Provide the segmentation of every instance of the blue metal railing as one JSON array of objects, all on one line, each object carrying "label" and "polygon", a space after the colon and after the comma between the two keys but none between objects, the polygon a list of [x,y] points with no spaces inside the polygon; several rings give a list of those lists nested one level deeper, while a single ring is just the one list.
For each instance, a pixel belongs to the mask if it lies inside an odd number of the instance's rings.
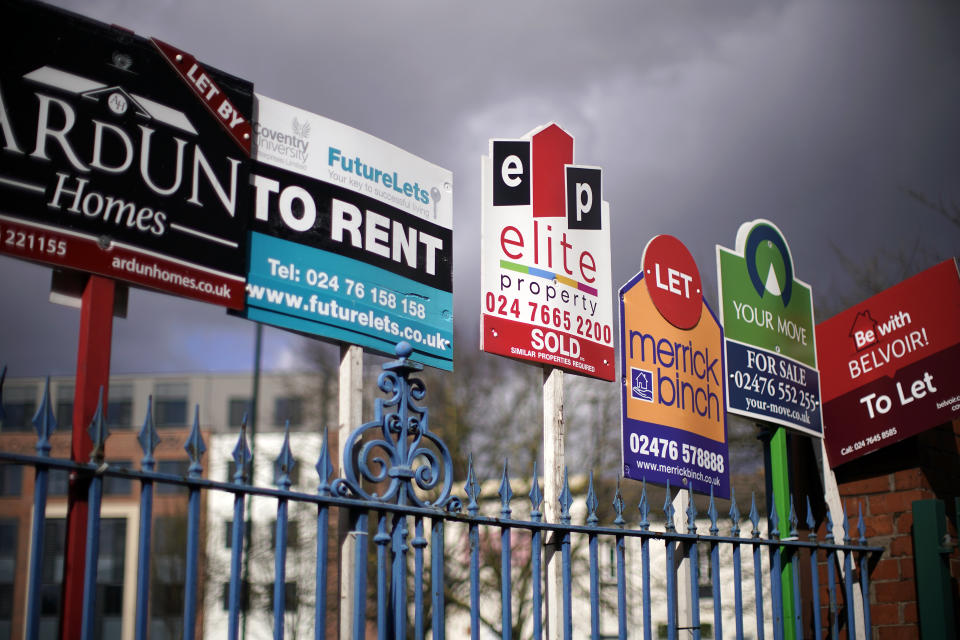
[{"label": "blue metal railing", "polygon": [[[613,501],[615,518],[609,526],[600,523],[598,498],[591,473],[585,502],[575,504],[565,469],[559,522],[543,522],[543,498],[535,466],[523,508],[518,510],[506,461],[502,470],[495,516],[481,515],[481,490],[471,457],[461,498],[454,493],[453,466],[445,443],[430,430],[428,409],[419,405],[427,389],[414,375],[420,367],[408,361],[409,348],[398,347],[398,360],[386,364],[377,384],[389,397],[377,400],[374,420],[357,428],[346,441],[341,477],[335,479],[325,433],[316,466],[317,492],[291,491],[292,455],[288,428],[275,467],[276,488],[255,486],[249,478],[251,455],[244,426],[232,454],[236,472],[226,483],[202,477],[205,446],[196,415],[185,445],[190,465],[185,477],[155,472],[154,450],[159,442],[150,409],[138,437],[143,453],[140,471],[110,467],[102,462],[108,433],[99,410],[89,430],[95,447],[87,465],[50,457],[50,436],[56,426],[47,389],[34,421],[38,436],[35,456],[0,451],[0,462],[35,468],[34,513],[46,512],[47,474],[52,467],[91,476],[83,637],[92,637],[97,593],[98,539],[103,477],[114,476],[137,480],[141,486],[135,638],[148,637],[153,488],[159,484],[183,485],[188,491],[183,637],[194,638],[204,601],[200,562],[201,498],[207,491],[233,495],[227,604],[227,638],[239,638],[249,596],[242,572],[249,495],[276,502],[276,513],[271,626],[274,638],[284,638],[286,602],[286,578],[290,504],[315,507],[316,560],[312,627],[315,638],[325,638],[330,615],[328,591],[331,509],[354,524],[355,547],[352,603],[354,638],[364,638],[373,623],[379,638],[444,638],[450,624],[458,628],[453,637],[497,634],[502,637],[547,637],[545,580],[547,562],[557,562],[563,586],[555,605],[561,607],[561,628],[548,632],[554,638],[605,634],[652,639],[655,622],[665,621],[667,638],[699,637],[707,625],[722,638],[727,620],[736,636],[783,637],[785,623],[794,626],[797,637],[806,637],[800,611],[810,611],[812,633],[818,638],[871,629],[869,599],[865,597],[863,619],[855,620],[855,587],[868,594],[870,562],[883,548],[867,545],[861,513],[856,544],[850,537],[850,519],[843,513],[844,544],[834,544],[832,514],[826,513],[826,539],[818,539],[809,499],[806,520],[810,533],[801,541],[792,504],[788,539],[781,539],[775,508],[770,510],[770,534],[763,538],[760,514],[752,497],[748,536],[741,536],[741,515],[734,495],[729,512],[729,535],[721,535],[718,510],[711,494],[705,527],[692,498],[677,530],[671,490],[667,486],[663,530],[652,530],[647,487],[642,488],[637,526],[628,526],[619,481]],[[27,639],[38,638],[44,519],[34,517],[25,626]],[[811,584],[795,583],[795,620],[783,620],[779,569],[789,562],[796,578],[802,558],[809,560]],[[612,546],[610,573],[616,576],[614,597],[604,596],[599,546]],[[686,558],[690,593],[678,593],[678,561]],[[827,566],[828,608],[821,612],[819,567]],[[701,557],[710,559],[709,598],[701,595]],[[752,567],[741,566],[744,546],[753,551]],[[691,617],[681,621],[679,600],[686,598]],[[702,608],[712,608],[712,626],[701,623]],[[839,585],[844,598],[841,607],[836,596]],[[499,589],[489,590],[492,575]],[[527,570],[531,580],[518,579]]]}]

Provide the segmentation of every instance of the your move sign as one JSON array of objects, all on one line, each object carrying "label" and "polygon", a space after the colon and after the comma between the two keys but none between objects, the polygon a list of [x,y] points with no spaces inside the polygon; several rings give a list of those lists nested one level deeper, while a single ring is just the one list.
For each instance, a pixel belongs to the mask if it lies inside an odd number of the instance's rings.
[{"label": "your move sign", "polygon": [[252,84],[206,67],[175,48],[60,10],[32,3],[4,2],[0,46],[0,178],[0,252],[21,258],[94,273],[235,309],[243,306],[245,219],[249,204],[248,148],[242,144],[252,109]]}]

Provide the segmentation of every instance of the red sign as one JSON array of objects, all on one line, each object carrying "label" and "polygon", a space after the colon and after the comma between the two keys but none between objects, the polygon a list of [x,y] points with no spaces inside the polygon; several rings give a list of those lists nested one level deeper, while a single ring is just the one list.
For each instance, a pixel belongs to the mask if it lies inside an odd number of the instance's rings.
[{"label": "red sign", "polygon": [[960,416],[960,300],[960,276],[956,259],[951,258],[817,325],[816,341],[821,373],[825,441],[831,465],[836,466]]},{"label": "red sign", "polygon": [[24,259],[85,271],[163,291],[168,293],[235,309],[242,308],[245,294],[245,281],[243,277],[209,269],[135,247],[119,241],[106,241],[93,235],[0,215],[0,252]]},{"label": "red sign", "polygon": [[643,256],[643,266],[650,296],[656,308],[663,318],[679,329],[691,329],[697,325],[700,319],[702,308],[702,291],[699,271],[689,250],[675,237],[668,235],[658,235],[648,243]]},{"label": "red sign", "polygon": [[155,38],[150,39],[181,77],[200,99],[214,117],[249,156],[251,152],[252,136],[252,128],[250,123],[195,58],[191,55]]}]

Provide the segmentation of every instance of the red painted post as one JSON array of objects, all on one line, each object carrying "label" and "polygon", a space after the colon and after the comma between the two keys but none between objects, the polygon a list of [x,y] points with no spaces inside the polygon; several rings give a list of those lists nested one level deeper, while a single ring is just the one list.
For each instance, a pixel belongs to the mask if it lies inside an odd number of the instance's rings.
[{"label": "red painted post", "polygon": [[[86,283],[82,299],[78,346],[78,358],[74,400],[71,457],[72,461],[84,463],[89,461],[92,443],[87,431],[96,410],[101,386],[103,390],[103,403],[107,405],[115,284],[112,279],[91,275]],[[67,524],[62,589],[60,627],[60,640],[73,640],[80,637],[82,620],[83,590],[87,520],[87,496],[89,481],[72,475],[69,482]]]}]

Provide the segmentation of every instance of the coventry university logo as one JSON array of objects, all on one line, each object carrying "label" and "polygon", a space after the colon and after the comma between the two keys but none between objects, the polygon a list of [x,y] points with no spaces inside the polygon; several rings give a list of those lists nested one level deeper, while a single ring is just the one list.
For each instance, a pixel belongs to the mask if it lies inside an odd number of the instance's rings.
[{"label": "coventry university logo", "polygon": [[631,397],[648,402],[653,402],[653,376],[652,371],[631,367]]},{"label": "coventry university logo", "polygon": [[762,297],[766,291],[775,297],[780,297],[784,307],[788,307],[792,293],[793,275],[792,259],[784,239],[773,226],[766,224],[759,224],[752,229],[747,238],[744,254],[750,279],[758,295]]}]

